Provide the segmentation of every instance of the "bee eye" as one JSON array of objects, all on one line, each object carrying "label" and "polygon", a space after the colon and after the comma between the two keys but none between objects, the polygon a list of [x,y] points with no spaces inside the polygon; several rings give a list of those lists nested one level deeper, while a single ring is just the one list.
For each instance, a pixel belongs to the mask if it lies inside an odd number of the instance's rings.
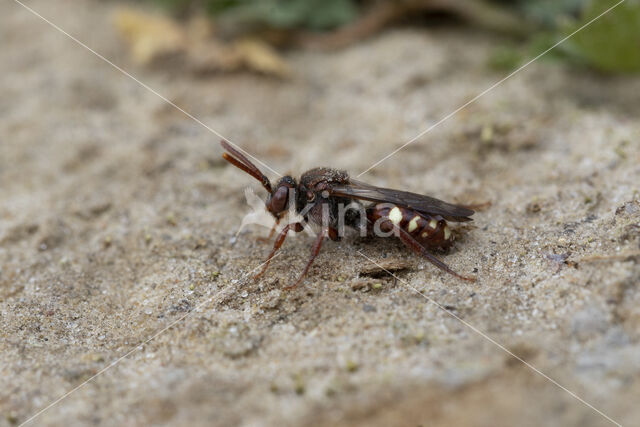
[{"label": "bee eye", "polygon": [[287,198],[288,194],[288,187],[284,186],[280,186],[273,194],[267,202],[267,209],[274,214],[279,214],[287,209],[288,202]]},{"label": "bee eye", "polygon": [[309,202],[313,202],[315,200],[316,196],[314,192],[307,192],[307,201]]}]

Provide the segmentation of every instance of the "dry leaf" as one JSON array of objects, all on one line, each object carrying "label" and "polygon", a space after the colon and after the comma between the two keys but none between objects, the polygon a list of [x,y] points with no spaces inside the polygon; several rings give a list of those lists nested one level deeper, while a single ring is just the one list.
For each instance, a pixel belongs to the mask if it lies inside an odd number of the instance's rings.
[{"label": "dry leaf", "polygon": [[196,15],[187,22],[185,30],[190,41],[203,41],[210,40],[215,36],[214,27],[211,20],[201,15]]},{"label": "dry leaf", "polygon": [[378,261],[376,264],[366,264],[361,267],[359,273],[360,277],[369,277],[376,278],[390,276],[394,273],[415,267],[413,264],[403,259],[387,259]]},{"label": "dry leaf", "polygon": [[191,43],[187,52],[187,58],[185,66],[196,74],[207,74],[217,72],[231,72],[240,70],[242,65],[239,57],[235,51],[228,46],[217,42],[214,40],[203,42],[197,42]]},{"label": "dry leaf", "polygon": [[194,18],[184,26],[166,17],[130,9],[121,9],[115,15],[115,26],[129,45],[132,58],[137,64],[148,65],[168,56],[183,55],[185,60],[173,63],[199,74],[217,72],[231,72],[245,69],[286,79],[290,74],[289,67],[276,51],[267,44],[255,38],[248,38],[229,43],[223,43],[215,38],[213,28],[209,20],[201,17]]},{"label": "dry leaf", "polygon": [[142,12],[127,8],[117,10],[114,18],[114,22],[117,29],[130,46],[132,59],[139,64],[147,65],[157,58],[179,53],[185,49],[186,41],[184,30],[171,20],[164,16]]},{"label": "dry leaf", "polygon": [[265,74],[274,75],[280,77],[286,77],[290,75],[290,70],[288,66],[275,50],[265,43],[255,38],[247,38],[237,41],[234,46],[236,53],[239,57],[242,63],[249,69],[257,71]]}]

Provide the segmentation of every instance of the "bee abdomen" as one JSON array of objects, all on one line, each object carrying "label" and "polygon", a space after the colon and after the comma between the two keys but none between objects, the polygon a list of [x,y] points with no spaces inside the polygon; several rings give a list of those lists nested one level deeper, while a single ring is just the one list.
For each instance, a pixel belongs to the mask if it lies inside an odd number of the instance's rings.
[{"label": "bee abdomen", "polygon": [[444,219],[437,215],[433,216],[421,213],[408,208],[386,204],[379,204],[371,207],[367,210],[367,218],[374,234],[377,222],[380,231],[387,233],[392,231],[394,225],[402,229],[411,235],[415,239],[426,246],[445,248],[449,247],[453,241],[453,236]]}]

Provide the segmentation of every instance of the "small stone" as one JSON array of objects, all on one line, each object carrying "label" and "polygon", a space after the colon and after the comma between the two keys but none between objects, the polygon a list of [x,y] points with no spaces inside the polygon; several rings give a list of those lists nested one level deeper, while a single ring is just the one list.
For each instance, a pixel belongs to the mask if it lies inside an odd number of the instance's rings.
[{"label": "small stone", "polygon": [[348,372],[354,372],[358,370],[359,366],[360,365],[356,362],[351,360],[348,360],[346,363],[345,367]]},{"label": "small stone", "polygon": [[526,211],[529,213],[536,213],[540,212],[542,208],[540,204],[537,200],[533,200],[535,201],[532,201],[526,205]]},{"label": "small stone", "polygon": [[492,125],[489,124],[482,127],[480,138],[481,136],[481,141],[484,143],[489,143],[493,141],[494,135],[494,130]]},{"label": "small stone", "polygon": [[295,393],[299,395],[303,395],[305,392],[305,385],[304,381],[300,375],[298,375],[295,380],[295,384],[294,389]]},{"label": "small stone", "polygon": [[375,312],[378,310],[373,306],[368,304],[364,304],[363,307],[363,311],[366,312]]},{"label": "small stone", "polygon": [[6,414],[6,419],[8,423],[13,425],[18,423],[18,419],[16,414],[13,412],[8,412],[10,413]]},{"label": "small stone", "polygon": [[369,285],[368,281],[364,280],[357,280],[353,282],[352,282],[350,286],[353,291],[364,289],[368,287]]}]

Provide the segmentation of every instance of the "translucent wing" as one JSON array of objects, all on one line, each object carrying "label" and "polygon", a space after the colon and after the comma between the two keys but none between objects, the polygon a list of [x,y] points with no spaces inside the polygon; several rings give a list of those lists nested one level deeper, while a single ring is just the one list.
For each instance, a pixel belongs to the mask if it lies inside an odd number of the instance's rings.
[{"label": "translucent wing", "polygon": [[409,192],[375,186],[362,182],[350,179],[349,184],[343,185],[332,185],[330,191],[332,195],[365,200],[376,202],[384,202],[402,206],[423,213],[431,215],[439,215],[448,220],[460,222],[471,221],[469,217],[473,215],[474,211],[465,207],[452,204],[427,196]]}]

